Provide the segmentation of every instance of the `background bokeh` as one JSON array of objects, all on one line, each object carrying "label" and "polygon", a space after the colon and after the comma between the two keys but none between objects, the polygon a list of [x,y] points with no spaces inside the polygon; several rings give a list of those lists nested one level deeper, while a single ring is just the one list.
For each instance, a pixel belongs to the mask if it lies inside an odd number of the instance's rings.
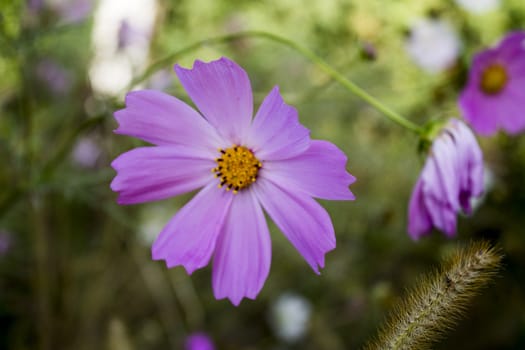
[{"label": "background bokeh", "polygon": [[[418,137],[386,120],[381,114],[331,80],[297,52],[269,40],[251,37],[201,46],[143,74],[150,65],[202,39],[245,30],[264,30],[289,38],[317,53],[336,69],[395,110],[418,124],[459,115],[457,102],[473,53],[493,44],[508,31],[525,28],[525,1],[502,0],[500,5],[479,14],[451,0],[328,0],[322,1],[276,0],[255,1],[155,0],[0,0],[0,349],[182,349],[186,336],[199,330],[211,336],[218,349],[357,349],[371,338],[397,299],[457,245],[483,238],[499,244],[505,256],[503,269],[494,283],[472,302],[464,320],[435,348],[440,349],[525,349],[525,135],[512,137],[502,134],[480,139],[487,165],[487,192],[472,217],[460,217],[458,235],[450,240],[437,232],[414,243],[406,233],[408,199],[425,158],[418,151]],[[131,89],[151,88],[165,91],[191,103],[171,69],[176,62],[190,68],[195,59],[208,61],[225,55],[239,63],[250,76],[257,106],[274,85],[279,85],[286,101],[298,109],[301,122],[311,130],[312,138],[332,140],[348,155],[348,169],[358,180],[351,188],[358,198],[353,202],[322,202],[332,216],[337,236],[337,249],[326,256],[326,268],[317,277],[281,233],[271,224],[273,255],[270,276],[256,301],[244,300],[238,308],[213,298],[209,266],[188,276],[182,268],[167,269],[163,262],[150,260],[150,246],[158,231],[192,194],[159,202],[122,207],[108,186],[115,173],[108,164],[119,154],[143,143],[111,132],[117,125],[111,113],[123,107],[125,93]],[[419,20],[445,22],[460,45],[452,49],[454,60],[439,70],[425,68],[407,51]],[[277,315],[282,296],[301,296],[297,308],[307,316],[304,332],[292,339],[283,337]],[[430,44],[419,55],[432,55],[443,46]]]}]

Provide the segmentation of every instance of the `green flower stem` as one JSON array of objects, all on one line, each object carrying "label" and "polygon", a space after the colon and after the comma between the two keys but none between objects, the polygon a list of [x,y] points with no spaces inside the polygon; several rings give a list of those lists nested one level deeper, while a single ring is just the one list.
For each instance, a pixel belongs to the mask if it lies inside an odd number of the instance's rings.
[{"label": "green flower stem", "polygon": [[177,58],[206,45],[228,42],[242,38],[251,37],[255,37],[264,38],[284,45],[298,52],[313,63],[326,74],[339,83],[349,91],[362,99],[381,112],[392,121],[405,128],[419,134],[423,134],[423,129],[390,109],[374,97],[346,78],[312,51],[298,44],[293,41],[275,34],[262,31],[244,31],[235,33],[206,39],[199,41],[165,57],[151,65],[142,75],[132,81],[130,85],[129,89],[144,80],[160,68],[171,63]]}]

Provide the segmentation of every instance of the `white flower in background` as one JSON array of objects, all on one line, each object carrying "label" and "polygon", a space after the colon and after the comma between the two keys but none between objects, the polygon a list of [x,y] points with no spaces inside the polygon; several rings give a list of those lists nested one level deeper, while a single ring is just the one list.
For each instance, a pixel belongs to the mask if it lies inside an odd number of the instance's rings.
[{"label": "white flower in background", "polygon": [[72,154],[72,159],[74,163],[82,167],[89,168],[95,167],[97,161],[102,153],[100,148],[96,142],[93,139],[85,137],[78,140],[73,149]]},{"label": "white flower in background", "polygon": [[405,47],[409,55],[414,62],[423,69],[431,73],[438,73],[443,71],[452,66],[456,61],[460,53],[461,47],[461,43],[457,33],[451,25],[443,20],[427,18],[418,20],[410,29],[410,33],[406,40]]},{"label": "white flower in background", "polygon": [[90,79],[93,87],[96,92],[107,95],[117,95],[123,92],[130,83],[133,77],[140,73],[145,68],[149,52],[149,47],[157,10],[157,0],[128,0],[124,1],[108,0],[100,0],[94,18],[92,38],[94,57],[90,66]]},{"label": "white flower in background", "polygon": [[464,9],[475,14],[480,14],[488,12],[495,10],[500,7],[500,0],[456,0],[456,3]]},{"label": "white flower in background", "polygon": [[181,208],[175,208],[163,205],[157,205],[153,204],[143,208],[141,211],[139,219],[138,236],[138,240],[147,247],[150,247],[166,224],[166,222],[170,220],[174,211]]},{"label": "white flower in background", "polygon": [[296,294],[286,293],[280,296],[273,305],[271,312],[271,325],[277,337],[287,342],[295,342],[300,339],[305,335],[311,315],[312,307],[309,301],[303,297]]}]

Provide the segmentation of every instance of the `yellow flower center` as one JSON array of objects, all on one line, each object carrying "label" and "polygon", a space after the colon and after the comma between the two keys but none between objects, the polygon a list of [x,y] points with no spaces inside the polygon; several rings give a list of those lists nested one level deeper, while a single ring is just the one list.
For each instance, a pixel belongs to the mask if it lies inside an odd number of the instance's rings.
[{"label": "yellow flower center", "polygon": [[226,149],[219,149],[221,157],[216,159],[217,167],[212,169],[216,177],[220,177],[221,181],[218,188],[225,186],[227,191],[232,190],[234,194],[243,189],[249,186],[256,181],[259,170],[262,166],[262,164],[254,155],[251,150],[243,146],[235,145]]},{"label": "yellow flower center", "polygon": [[486,94],[491,95],[495,95],[499,93],[505,86],[508,80],[507,72],[505,68],[499,64],[492,64],[486,68],[482,73],[481,77],[480,86],[481,90]]}]

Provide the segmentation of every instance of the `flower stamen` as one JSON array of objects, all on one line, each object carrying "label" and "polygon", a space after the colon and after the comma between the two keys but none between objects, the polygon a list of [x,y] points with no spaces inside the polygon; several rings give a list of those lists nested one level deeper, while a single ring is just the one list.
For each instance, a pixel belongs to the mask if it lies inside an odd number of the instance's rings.
[{"label": "flower stamen", "polygon": [[491,64],[482,71],[480,83],[480,88],[485,94],[490,95],[495,95],[502,91],[505,86],[506,86],[508,79],[507,71],[502,65],[498,64]]},{"label": "flower stamen", "polygon": [[262,167],[262,163],[257,159],[251,150],[243,146],[233,145],[232,147],[225,149],[218,149],[222,156],[216,159],[217,167],[213,168],[212,171],[221,181],[217,187],[221,188],[226,185],[226,191],[233,190],[234,195],[243,189],[249,186],[256,181],[259,171]]}]

